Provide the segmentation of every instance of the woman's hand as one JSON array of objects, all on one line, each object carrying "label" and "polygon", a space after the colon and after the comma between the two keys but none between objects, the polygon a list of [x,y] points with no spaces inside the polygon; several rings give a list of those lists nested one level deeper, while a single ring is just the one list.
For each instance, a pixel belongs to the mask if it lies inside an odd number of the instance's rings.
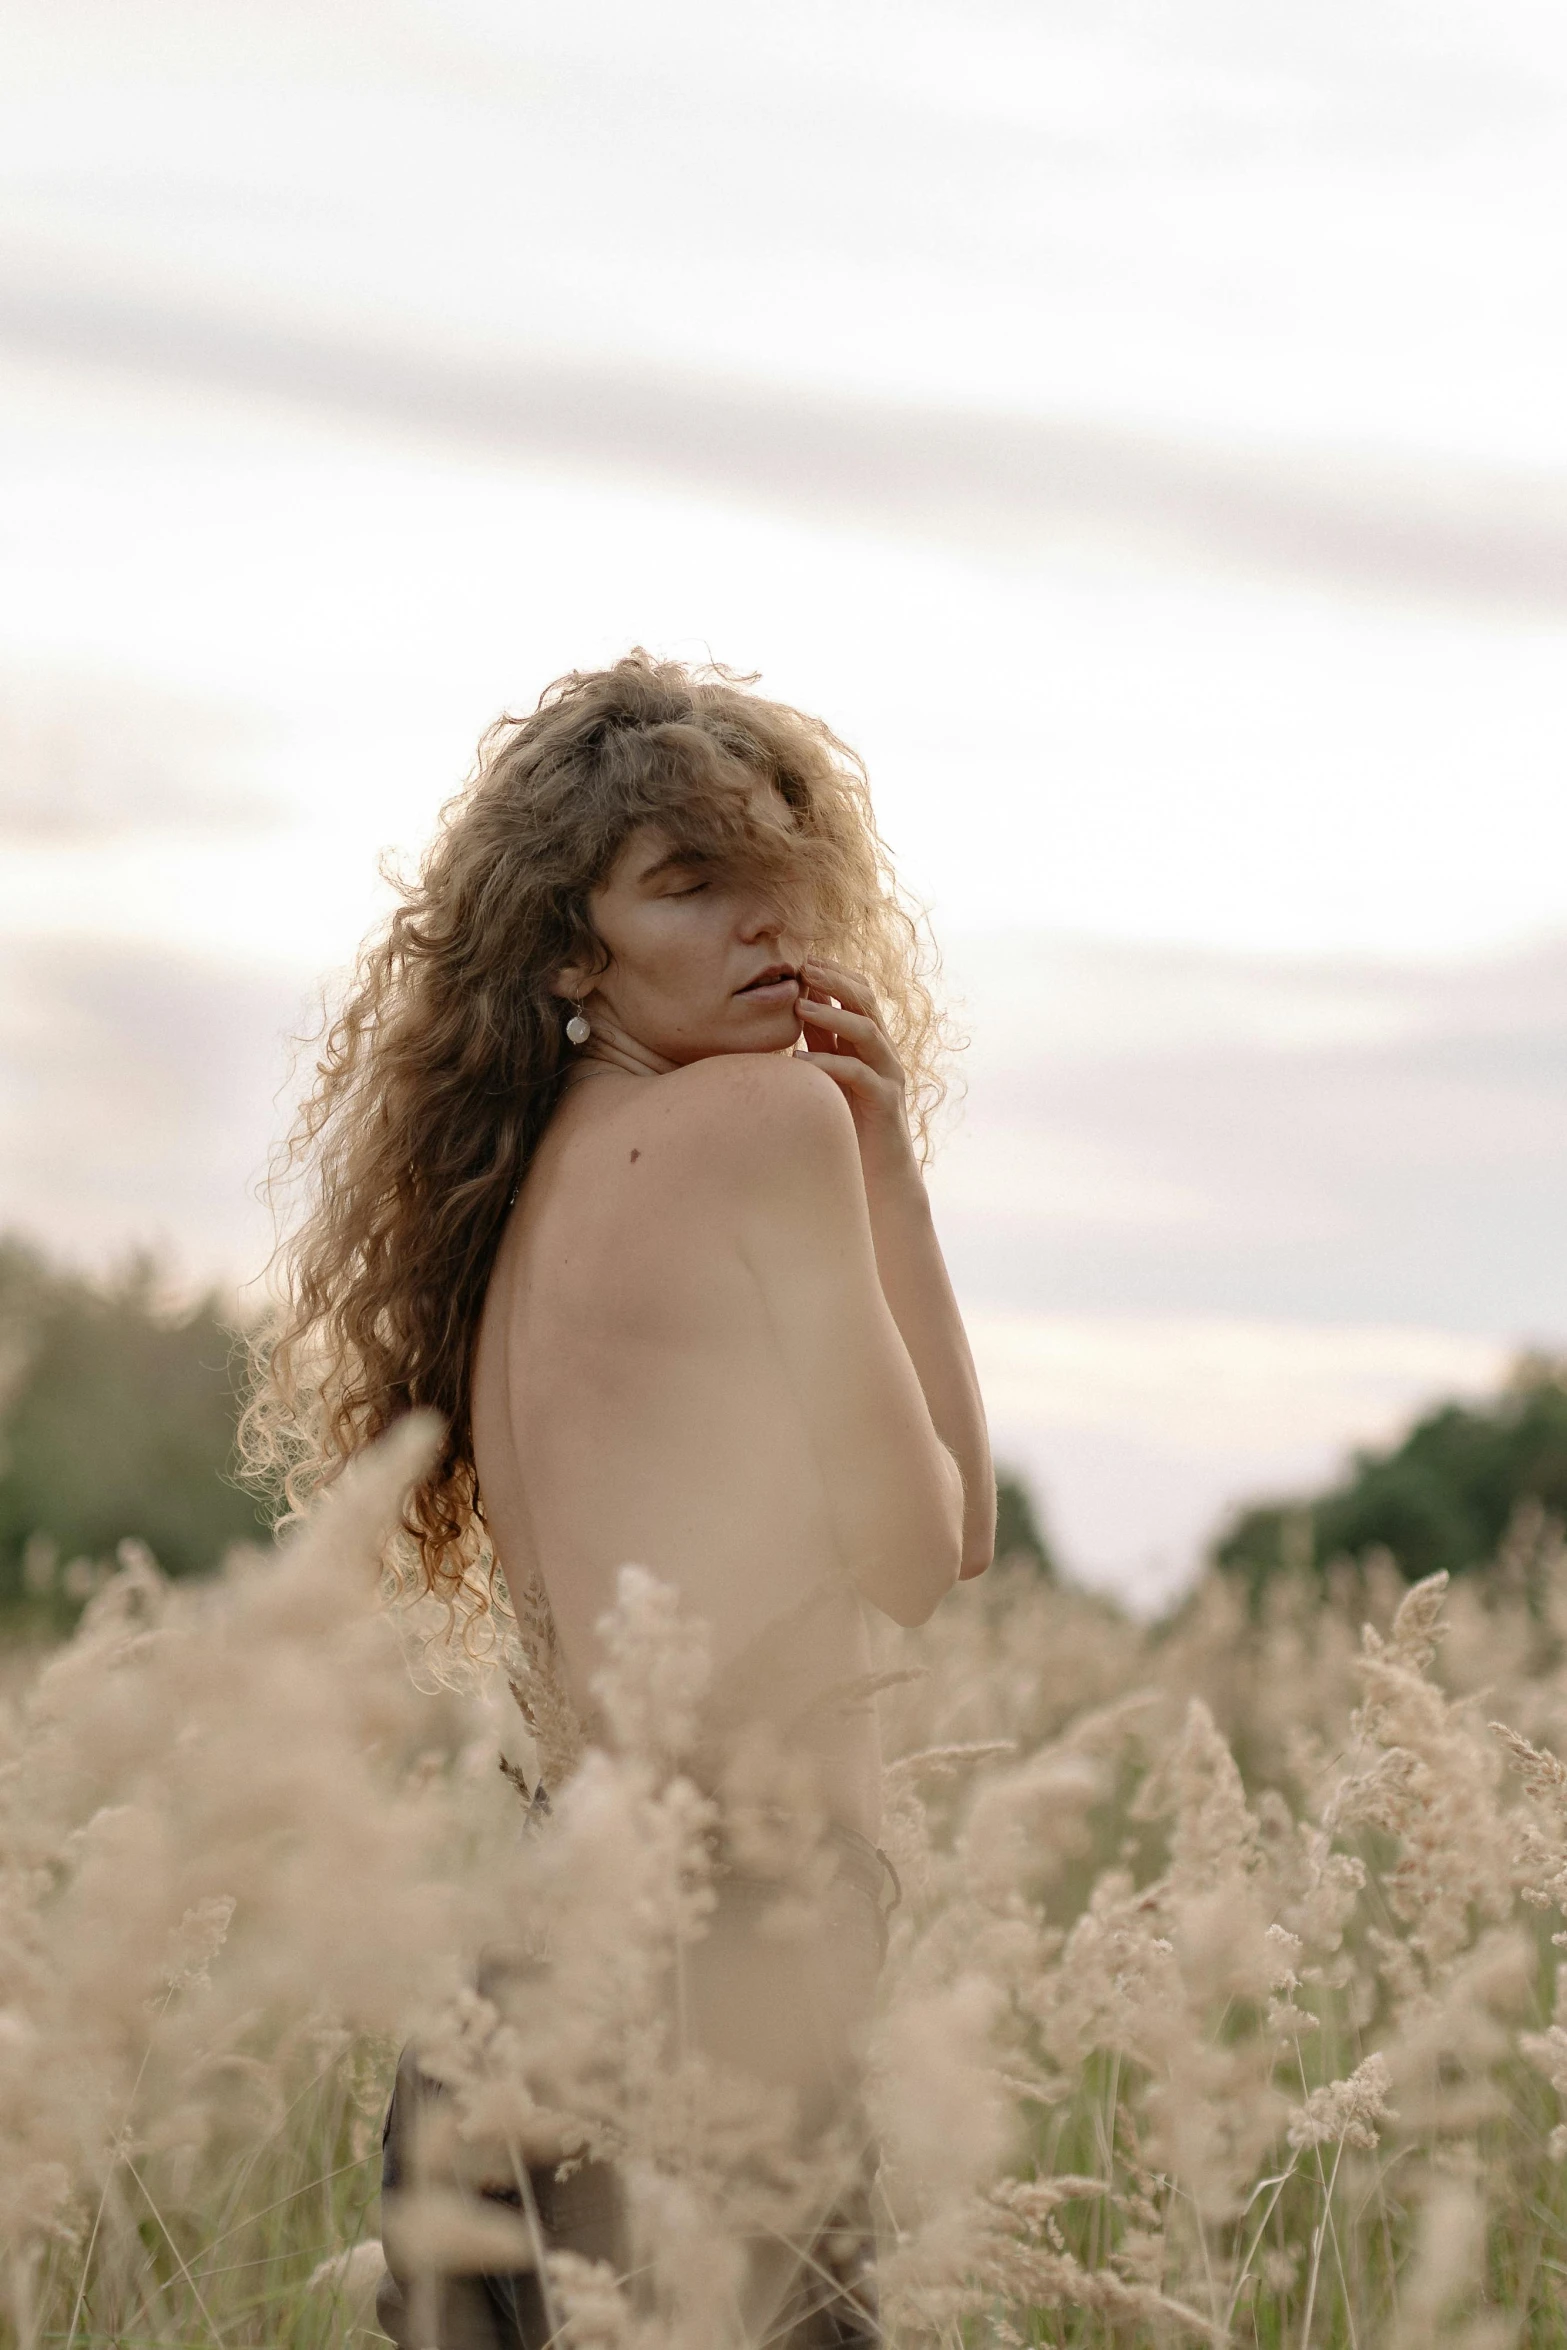
[{"label": "woman's hand", "polygon": [[908,1121],[907,1075],[883,1027],[870,982],[864,975],[816,958],[802,964],[801,1016],[808,1058],[833,1078],[846,1096],[854,1118],[868,1195],[920,1178]]}]

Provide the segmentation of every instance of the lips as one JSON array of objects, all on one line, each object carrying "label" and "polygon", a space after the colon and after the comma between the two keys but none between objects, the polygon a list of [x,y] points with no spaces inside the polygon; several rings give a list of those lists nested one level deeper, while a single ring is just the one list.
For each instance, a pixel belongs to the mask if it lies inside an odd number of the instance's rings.
[{"label": "lips", "polygon": [[797,988],[799,984],[799,974],[797,969],[791,966],[777,965],[769,967],[735,992],[755,994],[788,984]]}]

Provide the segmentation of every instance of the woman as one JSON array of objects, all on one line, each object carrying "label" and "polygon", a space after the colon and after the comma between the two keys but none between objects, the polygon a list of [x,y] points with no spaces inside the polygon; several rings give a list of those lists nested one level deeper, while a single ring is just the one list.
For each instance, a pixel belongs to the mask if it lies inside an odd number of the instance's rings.
[{"label": "woman", "polygon": [[[446,1448],[407,1511],[419,1580],[462,1613],[484,1604],[483,1564],[546,1592],[572,1697],[591,1727],[597,1627],[627,1561],[652,1569],[710,1629],[714,1675],[707,1754],[715,1790],[735,1754],[764,1732],[798,1802],[821,1813],[842,1900],[880,1925],[879,1774],[867,1609],[912,1626],[990,1559],[996,1502],[982,1404],[928,1209],[917,1150],[934,1100],[936,1021],[858,766],[826,728],[714,671],[696,673],[637,653],[602,672],[567,676],[525,720],[500,722],[384,936],[366,948],[295,1141],[316,1167],[316,1204],[291,1248],[292,1299],[248,1425],[252,1454],[286,1464],[295,1503],[408,1408],[432,1405],[445,1419]],[[713,2052],[795,2092],[807,2125],[842,2104],[869,1978],[834,1982],[835,1933],[787,1961],[758,1947],[737,1878],[700,1952],[691,2027]],[[491,2279],[481,2293],[447,2295],[441,2340],[533,2340],[540,2313]],[[613,2254],[614,2217],[598,2181],[586,2217],[541,2188],[557,2242]],[[747,2307],[750,2331],[775,2328],[791,2282],[760,2264]],[[796,2325],[798,2339],[847,2340],[863,2327],[859,2300]]]}]

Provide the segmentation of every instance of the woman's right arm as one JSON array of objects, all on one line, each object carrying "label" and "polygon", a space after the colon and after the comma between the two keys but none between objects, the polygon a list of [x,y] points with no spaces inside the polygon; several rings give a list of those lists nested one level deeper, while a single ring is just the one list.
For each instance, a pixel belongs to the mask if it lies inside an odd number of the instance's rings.
[{"label": "woman's right arm", "polygon": [[842,1095],[825,1075],[784,1056],[740,1056],[708,1065],[710,1174],[738,1219],[741,1252],[756,1281],[796,1400],[844,1563],[867,1598],[902,1625],[922,1623],[958,1578],[964,1545],[964,1489],[957,1463],[935,1429],[919,1376],[890,1308],[878,1272],[854,1122]]}]

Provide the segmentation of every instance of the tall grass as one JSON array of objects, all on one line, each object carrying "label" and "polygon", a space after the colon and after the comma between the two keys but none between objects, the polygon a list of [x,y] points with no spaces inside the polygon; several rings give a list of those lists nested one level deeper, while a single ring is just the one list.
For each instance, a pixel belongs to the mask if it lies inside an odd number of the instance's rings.
[{"label": "tall grass", "polygon": [[[1158,1633],[1020,1569],[959,1592],[920,1635],[886,1637],[887,1848],[902,1881],[876,2027],[870,2093],[882,2150],[881,2277],[888,2328],[907,2342],[1347,2344],[1358,2350],[1567,2342],[1567,2016],[1556,1996],[1567,1858],[1567,1563],[1549,1526],[1523,1520],[1484,1581],[1404,1589],[1391,1569],[1275,1585],[1260,1619],[1218,1581]],[[516,1784],[566,1735],[538,1620],[461,1689],[428,1690],[374,1599],[376,1546],[425,1440],[411,1428],[373,1457],[313,1527],[277,1556],[239,1555],[211,1584],[170,1586],[133,1554],[67,1644],[7,1699],[0,1797],[0,2240],[8,2334],[17,2343],[333,2345],[373,2336],[379,2121],[397,2042],[417,2027],[449,2089],[449,2177],[478,2176],[501,2155],[610,2154],[625,2176],[646,2270],[634,2299],[569,2259],[552,2264],[551,2305],[577,2344],[691,2350],[726,2340],[739,2234],[796,2230],[822,2183],[795,2160],[781,2113],[692,2055],[665,2025],[669,1961],[705,1933],[716,1805],[687,1771],[702,1706],[703,1646],[656,1583],[628,1573],[611,1633],[604,1746],[583,1753],[543,1832],[523,1834]],[[473,1954],[494,1943],[549,1948],[551,1967],[520,2019],[477,1995]],[[438,2182],[415,2189],[399,2222],[439,2260],[469,2221]],[[779,1857],[780,1896],[811,1878],[805,1849]]]}]

